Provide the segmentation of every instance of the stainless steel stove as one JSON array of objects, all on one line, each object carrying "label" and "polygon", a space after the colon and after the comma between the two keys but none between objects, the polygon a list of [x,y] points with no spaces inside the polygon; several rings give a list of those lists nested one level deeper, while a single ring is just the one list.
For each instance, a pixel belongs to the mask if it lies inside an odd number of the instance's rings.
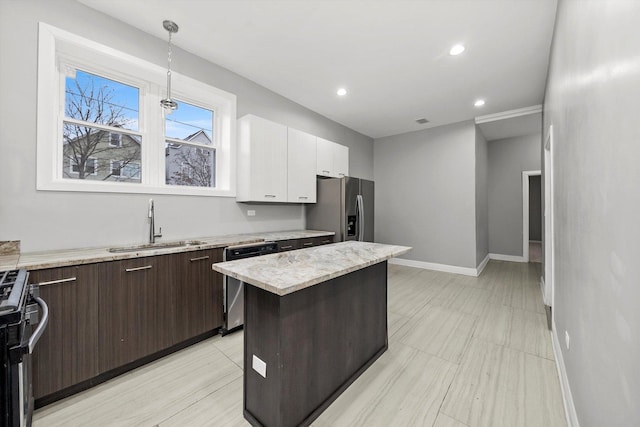
[{"label": "stainless steel stove", "polygon": [[[0,427],[31,426],[33,410],[33,396],[31,378],[31,354],[36,343],[46,326],[48,318],[48,309],[46,303],[39,297],[37,286],[28,284],[28,273],[25,269],[0,272],[0,350],[2,361],[0,372],[1,387],[0,392]],[[42,313],[42,318],[38,323],[39,309]],[[35,329],[32,326],[39,323]]]}]

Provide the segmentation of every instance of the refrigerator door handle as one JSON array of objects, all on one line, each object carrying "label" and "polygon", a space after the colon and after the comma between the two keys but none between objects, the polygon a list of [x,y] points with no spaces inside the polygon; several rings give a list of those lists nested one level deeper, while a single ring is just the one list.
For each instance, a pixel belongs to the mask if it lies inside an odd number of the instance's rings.
[{"label": "refrigerator door handle", "polygon": [[357,195],[357,207],[358,221],[357,219],[358,225],[358,241],[364,241],[364,205],[362,195],[358,194],[360,195]]}]

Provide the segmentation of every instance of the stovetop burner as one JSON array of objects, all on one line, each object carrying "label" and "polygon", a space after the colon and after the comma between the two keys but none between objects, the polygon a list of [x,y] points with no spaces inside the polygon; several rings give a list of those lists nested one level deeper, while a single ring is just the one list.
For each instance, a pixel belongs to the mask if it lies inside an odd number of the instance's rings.
[{"label": "stovetop burner", "polygon": [[28,285],[27,286],[28,274],[26,270],[8,270],[10,271],[0,272],[0,322],[6,316],[20,310],[24,299],[27,295]]}]

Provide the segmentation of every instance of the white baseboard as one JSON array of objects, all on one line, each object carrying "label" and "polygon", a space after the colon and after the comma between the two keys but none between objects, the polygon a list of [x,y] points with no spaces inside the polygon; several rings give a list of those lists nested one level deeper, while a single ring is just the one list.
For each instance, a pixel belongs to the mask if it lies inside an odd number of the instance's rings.
[{"label": "white baseboard", "polygon": [[507,255],[490,253],[489,255],[490,259],[505,261],[516,262],[526,262],[523,256],[519,256]]},{"label": "white baseboard", "polygon": [[545,300],[545,282],[544,277],[545,276],[541,275],[539,285],[540,283],[540,288],[542,296],[542,299],[545,305],[549,305]]},{"label": "white baseboard", "polygon": [[557,335],[557,331],[555,321],[552,321],[552,345],[560,382],[561,389],[566,418],[568,427],[579,427],[579,423],[566,371],[560,341]]},{"label": "white baseboard", "polygon": [[488,263],[490,259],[490,254],[487,254],[483,261],[480,263],[476,269],[476,277],[480,275]]},{"label": "white baseboard", "polygon": [[441,271],[450,273],[467,275],[476,277],[478,274],[478,269],[441,264],[425,262],[421,261],[411,260],[400,258],[392,258],[387,262],[394,264],[437,271]]}]

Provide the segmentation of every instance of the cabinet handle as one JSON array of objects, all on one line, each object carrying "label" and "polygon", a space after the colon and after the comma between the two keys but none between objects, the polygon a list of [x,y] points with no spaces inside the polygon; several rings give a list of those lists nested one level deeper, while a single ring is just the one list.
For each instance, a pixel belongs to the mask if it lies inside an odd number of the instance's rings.
[{"label": "cabinet handle", "polygon": [[297,198],[301,199],[305,199],[305,200],[309,198],[306,196],[300,196]]},{"label": "cabinet handle", "polygon": [[325,244],[331,243],[331,240],[325,240],[320,243]]},{"label": "cabinet handle", "polygon": [[201,257],[191,258],[190,261],[192,262],[204,260],[209,259],[209,256],[203,256]]},{"label": "cabinet handle", "polygon": [[282,246],[281,249],[283,250],[290,249],[294,246],[290,245],[287,245],[289,246]]},{"label": "cabinet handle", "polygon": [[343,173],[339,173],[340,178],[341,177],[344,177],[346,175]]},{"label": "cabinet handle", "polygon": [[324,173],[330,173],[330,171],[328,170],[323,170]]},{"label": "cabinet handle", "polygon": [[127,272],[132,272],[144,270],[151,269],[152,267],[152,265],[146,265],[148,266],[144,266],[135,268],[128,268],[124,270]]},{"label": "cabinet handle", "polygon": [[265,197],[270,198],[275,198],[276,196],[277,195],[266,194]]},{"label": "cabinet handle", "polygon": [[312,246],[313,244],[313,242],[306,242],[308,243],[303,243],[303,246]]},{"label": "cabinet handle", "polygon": [[72,277],[68,278],[43,282],[38,283],[39,286],[44,286],[57,284],[69,282],[76,281],[76,277]]}]

